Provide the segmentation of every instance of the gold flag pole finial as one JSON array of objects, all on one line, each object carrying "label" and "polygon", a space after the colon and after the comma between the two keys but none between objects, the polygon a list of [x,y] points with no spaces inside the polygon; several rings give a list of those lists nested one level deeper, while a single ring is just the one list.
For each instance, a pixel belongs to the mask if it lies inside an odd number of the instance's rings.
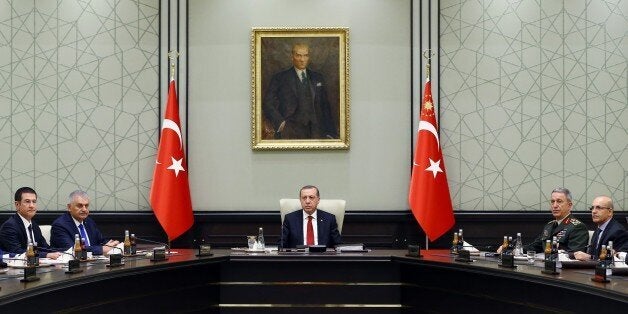
[{"label": "gold flag pole finial", "polygon": [[431,49],[425,49],[423,52],[423,56],[426,60],[427,58],[426,73],[426,79],[429,79],[430,77],[431,58],[434,54],[435,53],[431,52]]},{"label": "gold flag pole finial", "polygon": [[173,50],[169,52],[168,53],[168,57],[170,60],[170,79],[173,80],[174,80],[175,70],[175,61],[180,55],[179,51]]}]

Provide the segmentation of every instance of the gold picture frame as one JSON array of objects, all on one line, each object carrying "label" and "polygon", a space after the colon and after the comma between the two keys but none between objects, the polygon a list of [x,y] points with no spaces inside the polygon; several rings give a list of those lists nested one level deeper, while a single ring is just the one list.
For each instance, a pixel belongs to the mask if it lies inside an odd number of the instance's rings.
[{"label": "gold picture frame", "polygon": [[[298,150],[349,149],[349,65],[348,28],[257,28],[252,29],[251,42],[252,98],[252,149],[257,150]],[[306,74],[300,74],[303,68]]]}]

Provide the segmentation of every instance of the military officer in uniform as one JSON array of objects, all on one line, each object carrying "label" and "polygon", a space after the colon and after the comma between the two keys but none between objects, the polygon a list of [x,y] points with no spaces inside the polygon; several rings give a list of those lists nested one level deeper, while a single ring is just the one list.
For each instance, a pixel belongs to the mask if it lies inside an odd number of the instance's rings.
[{"label": "military officer in uniform", "polygon": [[589,236],[586,225],[571,215],[571,210],[573,205],[571,193],[568,189],[560,187],[553,190],[551,194],[551,198],[550,202],[552,214],[554,218],[545,225],[541,234],[531,243],[523,247],[526,251],[530,250],[540,252],[544,251],[544,245],[546,240],[551,240],[556,235],[559,246],[559,249],[569,252],[582,251],[586,251]]}]

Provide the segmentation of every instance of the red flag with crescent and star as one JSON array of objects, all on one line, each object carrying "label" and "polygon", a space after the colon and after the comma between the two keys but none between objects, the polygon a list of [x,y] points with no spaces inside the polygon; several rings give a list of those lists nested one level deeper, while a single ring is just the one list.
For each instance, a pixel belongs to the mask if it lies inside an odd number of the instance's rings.
[{"label": "red flag with crescent and star", "polygon": [[175,83],[172,79],[169,85],[168,99],[161,131],[161,137],[158,149],[153,180],[150,192],[150,203],[160,224],[168,236],[169,241],[178,237],[188,230],[194,224],[194,219],[189,186],[186,158],[183,145]]},{"label": "red flag with crescent and star", "polygon": [[432,99],[430,77],[426,80],[423,101],[421,108],[417,139],[409,191],[409,204],[414,216],[431,241],[435,240],[452,228],[455,222],[443,158],[435,115],[435,109]]}]

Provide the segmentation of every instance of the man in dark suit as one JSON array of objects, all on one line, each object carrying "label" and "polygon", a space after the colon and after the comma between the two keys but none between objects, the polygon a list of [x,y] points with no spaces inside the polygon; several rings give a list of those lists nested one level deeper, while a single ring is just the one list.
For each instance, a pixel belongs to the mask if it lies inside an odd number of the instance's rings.
[{"label": "man in dark suit", "polygon": [[31,187],[22,187],[17,190],[14,197],[16,210],[16,214],[10,217],[4,222],[0,228],[0,245],[3,251],[11,253],[20,254],[25,253],[29,243],[36,243],[38,248],[40,248],[39,257],[45,257],[53,259],[57,259],[62,254],[59,252],[55,252],[50,247],[43,236],[39,227],[32,219],[35,215],[37,211],[37,194]]},{"label": "man in dark suit", "polygon": [[290,213],[285,215],[282,227],[282,235],[280,241],[280,247],[285,248],[293,248],[299,245],[324,245],[328,247],[332,247],[341,243],[341,238],[335,216],[332,214],[316,208],[320,200],[320,194],[318,188],[314,186],[308,185],[300,189],[300,200],[302,209]]},{"label": "man in dark suit", "polygon": [[293,67],[275,74],[272,79],[264,98],[262,107],[265,116],[271,123],[277,139],[331,139],[338,138],[338,129],[332,118],[330,104],[327,96],[325,79],[322,74],[307,68],[309,61],[309,46],[302,44],[295,44],[292,48],[292,59]]},{"label": "man in dark suit", "polygon": [[583,260],[598,259],[602,244],[607,246],[609,241],[613,241],[613,246],[616,251],[622,250],[627,240],[627,236],[625,228],[618,222],[612,219],[613,213],[613,203],[611,198],[606,196],[599,196],[594,199],[590,208],[593,222],[598,226],[592,236],[590,245],[586,253],[582,251],[578,251],[574,253],[574,257],[579,260]]},{"label": "man in dark suit", "polygon": [[[524,247],[524,251],[530,251],[543,252],[546,239],[551,241],[555,235],[559,245],[559,249],[569,252],[573,252],[585,249],[589,238],[586,225],[571,215],[571,210],[573,206],[571,193],[568,189],[561,187],[554,189],[551,194],[550,207],[551,205],[551,212],[554,218],[545,225],[541,234],[531,243]],[[497,252],[501,252],[501,248]]]},{"label": "man in dark suit", "polygon": [[113,240],[108,241],[104,239],[101,233],[98,229],[94,220],[89,217],[89,197],[86,192],[78,190],[73,192],[69,196],[69,202],[67,205],[68,211],[54,221],[51,230],[51,244],[56,247],[67,249],[74,246],[75,240],[75,235],[79,235],[80,238],[84,238],[87,251],[95,255],[101,255],[108,252],[120,242]]}]

